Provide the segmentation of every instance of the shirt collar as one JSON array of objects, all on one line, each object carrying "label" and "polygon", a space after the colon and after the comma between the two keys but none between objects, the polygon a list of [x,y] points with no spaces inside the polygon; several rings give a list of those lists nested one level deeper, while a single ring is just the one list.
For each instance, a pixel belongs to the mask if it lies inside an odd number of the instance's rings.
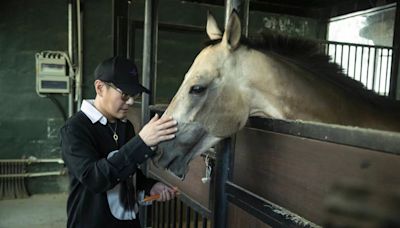
[{"label": "shirt collar", "polygon": [[81,110],[91,121],[93,124],[97,122],[99,122],[104,125],[108,124],[106,123],[108,122],[106,117],[98,110],[96,108],[94,105],[94,100],[92,99],[90,100],[84,100],[82,101]]},{"label": "shirt collar", "polygon": [[[106,117],[94,106],[94,100],[92,99],[86,99],[82,101],[81,110],[91,121],[93,124],[97,122],[99,122],[104,125],[106,125],[108,121]],[[122,122],[126,122],[127,120],[127,118],[123,119],[121,119]]]}]

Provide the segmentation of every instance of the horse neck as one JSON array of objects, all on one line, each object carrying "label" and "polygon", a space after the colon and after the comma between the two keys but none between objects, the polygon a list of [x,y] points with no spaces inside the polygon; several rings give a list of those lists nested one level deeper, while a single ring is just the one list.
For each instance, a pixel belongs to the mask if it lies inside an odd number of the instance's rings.
[{"label": "horse neck", "polygon": [[[284,119],[288,117],[287,112],[289,107],[294,107],[289,103],[296,100],[296,95],[301,94],[298,90],[297,86],[292,85],[293,81],[298,80],[293,72],[293,66],[289,65],[273,56],[266,55],[263,53],[253,50],[241,61],[245,77],[248,79],[247,84],[247,91],[250,108],[250,116],[256,116],[278,118]],[[291,87],[290,89],[286,87]]]}]

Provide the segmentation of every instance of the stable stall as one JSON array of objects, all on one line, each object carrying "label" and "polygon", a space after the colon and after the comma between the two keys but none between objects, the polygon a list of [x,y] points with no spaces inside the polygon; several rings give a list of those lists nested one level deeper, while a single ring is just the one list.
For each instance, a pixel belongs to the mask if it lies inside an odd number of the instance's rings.
[{"label": "stable stall", "polygon": [[[251,118],[244,129],[206,153],[191,162],[189,171],[184,182],[149,162],[148,167],[148,175],[158,178],[173,186],[177,186],[181,192],[177,200],[165,203],[155,203],[148,215],[152,227],[260,227],[319,227],[323,225],[335,226],[335,222],[347,221],[353,216],[362,214],[373,220],[363,219],[368,224],[383,224],[395,217],[399,212],[397,204],[385,203],[381,202],[400,202],[395,192],[384,189],[399,189],[400,181],[396,171],[400,163],[400,134],[369,129],[296,121],[288,121],[271,119]],[[349,75],[354,70],[352,77],[362,82],[362,69],[367,69],[364,74],[379,78],[384,78],[386,90],[380,90],[372,85],[369,89],[390,97],[396,97],[399,62],[399,26],[394,26],[392,46],[364,45],[340,42],[321,41],[321,50],[331,54],[333,60],[345,67]],[[230,12],[232,8],[236,8],[242,16],[242,20],[248,23],[249,10],[260,10],[274,13],[314,18],[325,22],[330,18],[375,8],[378,2],[364,1],[317,1],[245,1],[227,1],[226,12]],[[145,23],[148,28],[144,31],[151,39],[146,42],[144,52],[156,53],[154,31],[156,22],[152,21],[156,12],[153,8],[157,1],[149,1],[146,8],[148,12]],[[145,121],[155,113],[162,114],[167,106],[153,103],[145,99],[142,105]],[[144,83],[151,83],[150,77],[155,75],[155,56],[144,55]],[[196,1],[202,3],[223,5],[224,1]],[[395,25],[400,24],[398,10],[396,10]],[[385,3],[382,7],[393,6],[394,1]],[[354,62],[353,68],[349,68],[349,62]],[[390,57],[382,60],[384,55]],[[248,31],[245,25],[244,34]],[[362,211],[365,207],[369,212]]]}]

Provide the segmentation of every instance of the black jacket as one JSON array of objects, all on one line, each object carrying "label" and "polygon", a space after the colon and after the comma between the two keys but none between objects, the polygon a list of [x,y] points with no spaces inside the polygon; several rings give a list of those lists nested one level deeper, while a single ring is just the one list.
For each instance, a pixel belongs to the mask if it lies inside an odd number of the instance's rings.
[{"label": "black jacket", "polygon": [[[111,189],[117,184],[130,178],[136,172],[136,186],[137,190],[146,190],[148,192],[155,182],[154,180],[147,179],[138,168],[139,165],[153,155],[154,153],[143,141],[139,136],[135,136],[132,124],[128,121],[124,122],[120,121],[117,122],[117,133],[119,137],[117,146],[112,136],[113,134],[109,126],[101,124],[100,122],[92,123],[84,113],[80,111],[68,120],[64,126],[60,129],[61,139],[62,157],[68,169],[70,177],[70,194],[68,198],[67,207],[68,218],[67,227],[71,227],[75,228],[82,227],[87,228],[96,227],[136,227],[132,225],[138,221],[120,220],[114,218],[110,211],[107,199],[106,191]],[[110,152],[119,149],[117,154],[108,159],[107,156]]]}]

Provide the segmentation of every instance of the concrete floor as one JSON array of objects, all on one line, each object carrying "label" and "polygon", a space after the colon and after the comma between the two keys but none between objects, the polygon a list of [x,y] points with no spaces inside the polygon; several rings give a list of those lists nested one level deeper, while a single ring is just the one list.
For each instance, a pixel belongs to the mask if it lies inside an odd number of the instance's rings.
[{"label": "concrete floor", "polygon": [[0,200],[0,228],[59,228],[66,227],[66,208],[67,194],[63,193],[59,194],[41,194],[33,195],[28,198],[23,199],[5,200]]}]

